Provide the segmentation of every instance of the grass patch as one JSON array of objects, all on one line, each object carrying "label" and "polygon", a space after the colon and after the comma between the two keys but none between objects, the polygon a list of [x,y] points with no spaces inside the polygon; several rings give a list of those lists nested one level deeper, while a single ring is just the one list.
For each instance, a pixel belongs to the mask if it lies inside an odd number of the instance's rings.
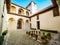
[{"label": "grass patch", "polygon": [[32,30],[36,30],[36,28],[31,28]]}]

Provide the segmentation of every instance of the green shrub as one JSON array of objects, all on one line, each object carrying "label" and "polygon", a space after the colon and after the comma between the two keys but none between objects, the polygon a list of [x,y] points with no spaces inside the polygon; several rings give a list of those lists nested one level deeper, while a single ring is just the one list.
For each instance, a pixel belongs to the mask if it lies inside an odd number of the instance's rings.
[{"label": "green shrub", "polygon": [[51,36],[51,33],[48,33],[47,36]]},{"label": "green shrub", "polygon": [[45,35],[44,31],[43,34],[44,35]]},{"label": "green shrub", "polygon": [[36,34],[34,35],[36,40],[38,39],[38,35]]},{"label": "green shrub", "polygon": [[2,36],[0,36],[0,45],[2,45],[2,44],[4,40],[4,36],[7,34],[8,30],[4,30],[6,31],[2,32]]},{"label": "green shrub", "polygon": [[0,45],[2,45],[2,44],[4,40],[4,36],[0,36]]},{"label": "green shrub", "polygon": [[46,35],[49,40],[51,40],[52,36],[51,37],[51,33],[49,33]]},{"label": "green shrub", "polygon": [[45,38],[45,36],[41,36],[41,39],[44,40]]},{"label": "green shrub", "polygon": [[46,41],[47,37],[45,36],[41,36],[42,41],[41,39],[42,43],[42,45],[47,45],[48,43],[47,39]]},{"label": "green shrub", "polygon": [[5,30],[2,34],[2,36],[5,36],[7,34],[8,30]]}]

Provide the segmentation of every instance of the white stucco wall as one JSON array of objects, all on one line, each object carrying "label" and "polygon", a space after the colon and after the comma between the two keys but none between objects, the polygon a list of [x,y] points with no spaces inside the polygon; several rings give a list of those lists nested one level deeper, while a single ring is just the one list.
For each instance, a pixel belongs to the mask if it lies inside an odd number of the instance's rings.
[{"label": "white stucco wall", "polygon": [[40,28],[42,29],[55,30],[60,31],[60,16],[53,17],[53,13],[52,10],[49,11],[42,14],[41,13],[39,17],[40,17],[39,21],[40,19]]},{"label": "white stucco wall", "polygon": [[31,28],[33,28],[37,29],[37,25],[36,20],[37,18],[35,17],[37,16],[31,18]]},{"label": "white stucco wall", "polygon": [[37,11],[37,5],[32,2],[32,14],[36,13]]},{"label": "white stucco wall", "polygon": [[32,6],[31,5],[26,9],[29,9],[32,13]]},{"label": "white stucco wall", "polygon": [[3,17],[2,22],[2,31],[7,30],[7,26],[6,28],[7,24],[7,20],[6,22],[7,16],[7,11],[6,4],[5,2],[4,7]]},{"label": "white stucco wall", "polygon": [[[12,30],[18,30],[17,27],[17,20],[21,18],[22,20],[23,18],[22,29],[18,29],[20,30],[29,30],[30,28],[29,22],[27,23],[26,24],[26,20],[29,20],[29,18],[24,17],[11,14],[7,14],[6,4],[4,7],[4,14],[2,11],[3,9],[3,1],[1,1],[1,3],[0,6],[1,4],[0,9],[1,9],[0,12],[1,10],[0,15],[1,13],[0,18],[0,23],[1,21],[2,20],[3,20],[3,26],[2,30],[7,30],[5,29]],[[46,12],[45,12],[41,14],[39,14],[40,28],[41,29],[55,30],[60,31],[60,16],[53,17],[53,10],[51,10]],[[33,28],[37,29],[37,16],[35,16],[31,18],[31,28]],[[36,8],[35,9],[33,2],[32,5],[27,8],[31,9],[34,13],[34,11]],[[14,18],[15,19],[14,22],[10,23],[9,24],[9,20],[8,22],[9,18]],[[19,7],[14,5],[16,8],[16,12],[18,15],[18,9],[22,7]],[[4,18],[2,19],[1,18],[2,12],[3,14]],[[24,13],[26,16],[26,11],[28,11],[24,9]],[[59,12],[60,10],[60,5],[59,7]],[[33,6],[33,10],[32,8]],[[1,26],[1,22],[0,24]],[[35,6],[36,6],[36,5],[35,4]],[[30,14],[30,16],[31,16],[31,15]]]},{"label": "white stucco wall", "polygon": [[27,16],[29,15],[26,15],[26,11],[28,11],[30,15],[30,11],[19,6],[14,4],[11,4],[12,7],[13,5],[16,9],[16,12],[12,12],[10,9],[10,12],[18,14],[19,9],[23,9],[24,13],[24,14],[22,15]]},{"label": "white stucco wall", "polygon": [[0,0],[0,32],[1,34],[2,26],[1,28],[2,25],[1,24],[2,18],[1,18],[3,11],[4,0]]},{"label": "white stucco wall", "polygon": [[[30,20],[28,18],[15,15],[11,14],[7,14],[6,18],[7,16],[6,20],[7,22],[7,26],[5,26],[9,29],[7,30],[26,30],[26,27],[28,31],[29,27],[26,23],[26,20]],[[17,25],[18,19],[23,19],[22,25],[22,29],[17,29]],[[14,22],[10,23],[9,24],[9,20],[8,22],[9,18],[14,18],[15,19]]]},{"label": "white stucco wall", "polygon": [[37,6],[34,2],[30,2],[32,3],[26,8],[28,9],[32,12],[31,13],[29,16],[31,16],[35,13],[37,12]]},{"label": "white stucco wall", "polygon": [[[6,30],[10,30],[8,31],[13,30],[30,30],[30,29],[29,25],[30,26],[29,22],[27,23],[26,24],[26,20],[29,20],[29,18],[24,17],[11,14],[7,14],[6,3],[4,6],[4,13],[3,14],[4,18],[1,20],[3,20],[2,25],[2,31]],[[17,29],[17,25],[18,19],[21,19],[19,18],[23,19],[22,25],[22,29]],[[8,20],[10,19],[8,18],[14,18],[15,19],[14,22],[10,23]],[[16,8],[16,12],[18,15],[18,10],[20,7],[14,5]],[[24,9],[25,12],[23,13],[26,14],[26,11],[28,11]]]},{"label": "white stucco wall", "polygon": [[[39,15],[40,27],[40,29],[46,29],[51,30],[55,30],[60,32],[60,16],[58,16],[54,17],[53,14],[53,10],[51,10],[44,13],[40,14]],[[36,22],[38,21],[36,17],[37,16],[31,18],[32,22],[31,20],[32,26],[32,28],[37,28],[37,23]]]}]

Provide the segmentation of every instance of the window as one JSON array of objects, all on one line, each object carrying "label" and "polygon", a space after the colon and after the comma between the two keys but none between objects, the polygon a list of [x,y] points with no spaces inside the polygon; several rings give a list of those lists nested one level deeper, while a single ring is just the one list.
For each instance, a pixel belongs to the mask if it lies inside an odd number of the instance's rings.
[{"label": "window", "polygon": [[26,15],[29,16],[29,12],[27,11],[26,10]]},{"label": "window", "polygon": [[16,7],[15,6],[11,6],[11,12],[16,13]]},{"label": "window", "polygon": [[40,29],[40,21],[37,21],[37,29]]},{"label": "window", "polygon": [[30,29],[31,27],[31,22],[30,24]]},{"label": "window", "polygon": [[39,20],[39,15],[37,15],[37,20]]},{"label": "window", "polygon": [[30,20],[31,22],[31,17]]},{"label": "window", "polygon": [[24,20],[20,19],[19,19],[17,23],[17,29],[22,29],[22,21]]},{"label": "window", "polygon": [[12,22],[16,20],[13,18],[9,18],[9,20],[7,21]]},{"label": "window", "polygon": [[23,15],[24,14],[24,10],[23,9],[19,9],[18,14]]}]

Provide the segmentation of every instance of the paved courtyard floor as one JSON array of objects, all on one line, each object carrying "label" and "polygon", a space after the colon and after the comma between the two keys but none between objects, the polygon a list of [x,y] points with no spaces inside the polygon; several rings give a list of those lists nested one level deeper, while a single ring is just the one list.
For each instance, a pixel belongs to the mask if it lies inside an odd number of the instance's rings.
[{"label": "paved courtyard floor", "polygon": [[[9,31],[8,34],[9,32],[9,36],[10,37],[6,38],[7,42],[6,44],[6,40],[3,44],[4,45],[41,45],[38,41],[34,40],[31,38],[26,34],[26,30],[19,30],[15,31]],[[55,34],[52,39],[51,39],[47,45],[60,45],[60,32],[59,34]]]},{"label": "paved courtyard floor", "polygon": [[40,45],[40,43],[36,41],[31,38],[30,38],[26,35],[25,31],[11,31],[10,34],[7,44],[8,45]]}]

